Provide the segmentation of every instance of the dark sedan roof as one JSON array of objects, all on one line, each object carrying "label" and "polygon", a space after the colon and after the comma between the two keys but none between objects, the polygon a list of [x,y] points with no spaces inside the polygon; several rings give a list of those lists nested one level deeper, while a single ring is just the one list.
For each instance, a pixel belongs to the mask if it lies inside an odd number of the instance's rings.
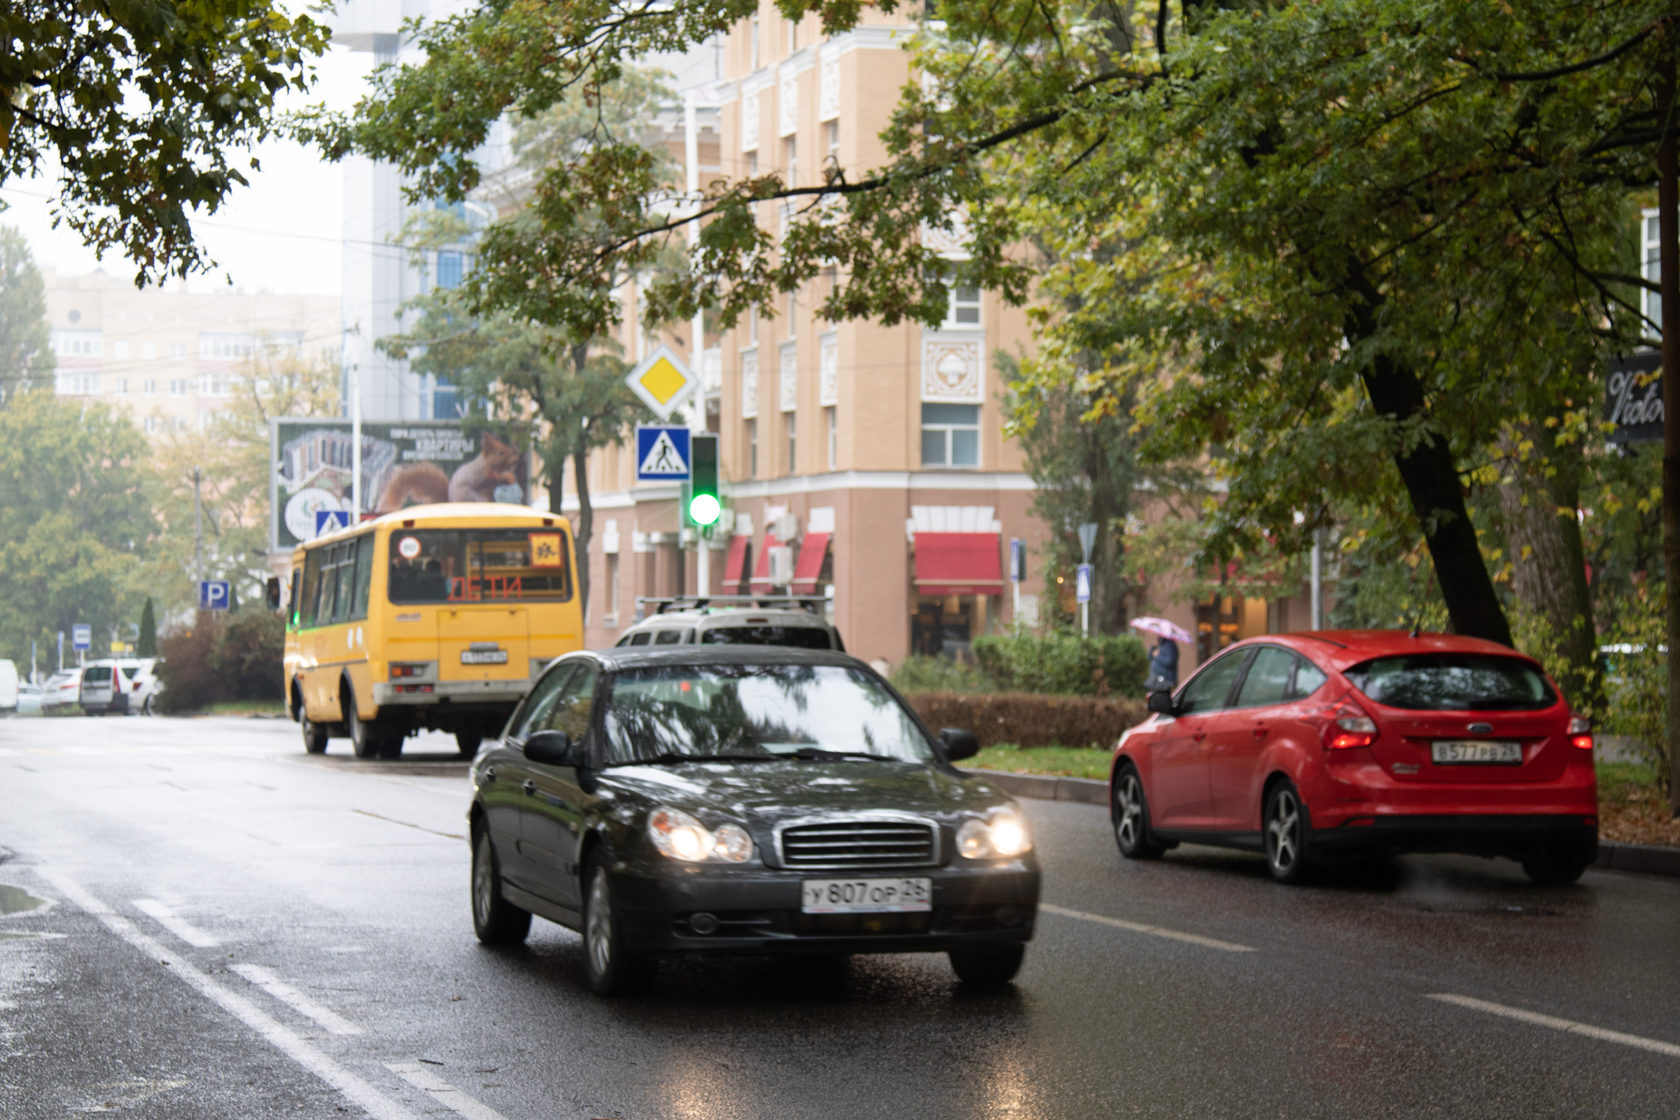
[{"label": "dark sedan roof", "polygon": [[562,660],[591,657],[610,669],[634,668],[647,666],[780,665],[829,665],[868,669],[866,664],[843,652],[768,645],[688,645],[616,647],[567,654]]}]

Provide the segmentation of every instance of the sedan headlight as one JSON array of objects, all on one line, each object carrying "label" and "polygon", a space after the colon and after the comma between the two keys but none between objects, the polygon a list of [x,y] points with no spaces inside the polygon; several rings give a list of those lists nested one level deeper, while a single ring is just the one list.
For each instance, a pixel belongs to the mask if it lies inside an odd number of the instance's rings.
[{"label": "sedan headlight", "polygon": [[710,831],[690,814],[677,809],[658,807],[649,816],[647,826],[649,835],[656,849],[667,857],[686,862],[702,862],[710,860],[739,863],[749,860],[753,854],[753,842],[745,829],[735,824],[724,824]]},{"label": "sedan headlight", "polygon": [[962,857],[973,860],[992,858],[1012,858],[1032,849],[1032,838],[1026,822],[1018,812],[1006,810],[993,815],[988,819],[972,818],[962,823],[957,834],[957,848]]}]

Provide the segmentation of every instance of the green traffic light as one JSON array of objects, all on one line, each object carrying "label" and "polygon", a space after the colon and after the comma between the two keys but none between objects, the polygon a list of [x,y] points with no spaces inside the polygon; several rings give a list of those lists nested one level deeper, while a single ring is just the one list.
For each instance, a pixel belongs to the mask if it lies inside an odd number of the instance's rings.
[{"label": "green traffic light", "polygon": [[697,526],[710,526],[718,521],[721,511],[721,506],[717,497],[708,493],[698,493],[692,498],[689,507],[690,520]]}]

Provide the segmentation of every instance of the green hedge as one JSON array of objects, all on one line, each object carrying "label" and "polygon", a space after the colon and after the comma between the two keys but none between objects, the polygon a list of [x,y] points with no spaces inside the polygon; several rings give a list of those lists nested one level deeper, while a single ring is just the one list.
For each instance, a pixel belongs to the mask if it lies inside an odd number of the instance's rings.
[{"label": "green hedge", "polygon": [[282,699],[282,663],[284,640],[284,620],[278,613],[257,610],[239,612],[225,619],[202,612],[192,628],[160,639],[158,673],[162,687],[153,703],[162,713],[200,711],[218,702]]},{"label": "green hedge", "polygon": [[911,693],[906,698],[935,735],[944,727],[964,728],[974,733],[983,747],[1006,742],[1029,748],[1055,746],[1111,748],[1124,730],[1142,721],[1147,714],[1143,700],[1008,693],[970,694],[946,693]]},{"label": "green hedge", "polygon": [[1149,659],[1142,641],[1133,634],[1080,636],[1077,632],[1061,631],[1040,635],[1019,631],[1007,635],[978,637],[972,644],[976,660],[994,687],[1001,691],[1103,697],[1107,696],[1142,697]]}]

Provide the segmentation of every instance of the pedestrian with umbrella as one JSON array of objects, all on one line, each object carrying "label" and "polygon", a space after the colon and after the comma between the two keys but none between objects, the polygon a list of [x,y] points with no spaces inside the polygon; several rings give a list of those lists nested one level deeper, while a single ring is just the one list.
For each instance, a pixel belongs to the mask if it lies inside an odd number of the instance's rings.
[{"label": "pedestrian with umbrella", "polygon": [[1156,617],[1139,617],[1129,622],[1132,627],[1157,636],[1159,640],[1151,652],[1149,672],[1146,682],[1146,692],[1171,691],[1177,686],[1179,654],[1177,643],[1181,641],[1188,642],[1191,636],[1180,627],[1168,620]]}]

